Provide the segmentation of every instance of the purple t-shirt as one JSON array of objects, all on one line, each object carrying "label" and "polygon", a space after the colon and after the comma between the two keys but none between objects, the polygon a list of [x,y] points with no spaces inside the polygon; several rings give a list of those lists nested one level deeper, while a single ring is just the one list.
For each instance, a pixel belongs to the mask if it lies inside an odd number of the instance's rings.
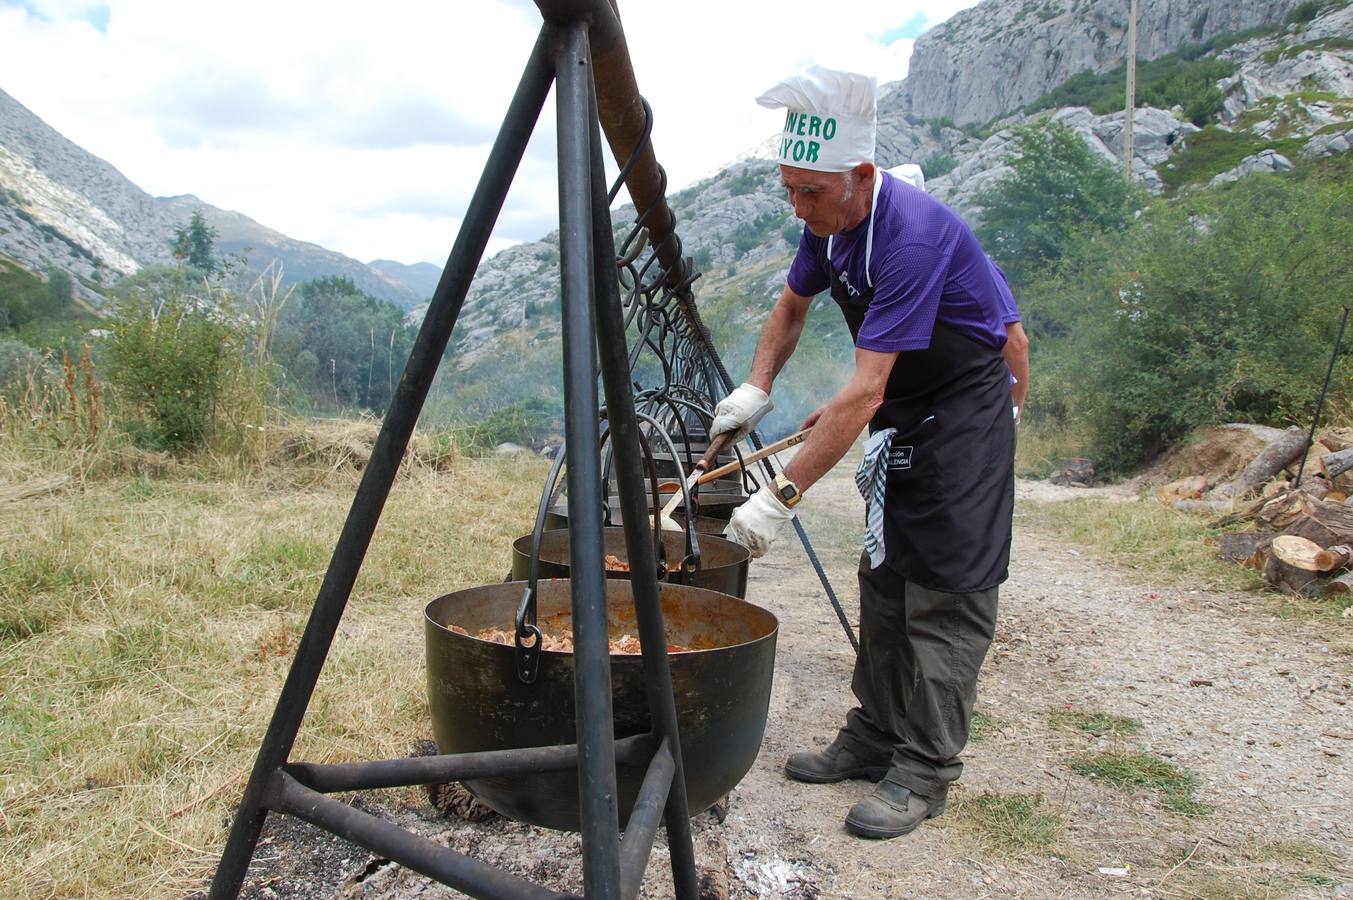
[{"label": "purple t-shirt", "polygon": [[996,283],[1004,309],[1002,320],[1007,325],[1014,322],[1021,322],[1021,317],[1016,302],[1009,287],[1007,278],[1003,270],[989,255],[988,260],[997,277]]},{"label": "purple t-shirt", "polygon": [[[857,227],[833,237],[831,264],[852,296],[858,296],[872,280],[875,292],[856,340],[856,347],[879,352],[901,352],[928,348],[936,320],[990,346],[1001,348],[1006,340],[1005,307],[994,268],[969,227],[951,209],[923,191],[884,172],[874,213]],[[827,239],[814,236],[806,227],[787,279],[791,292],[810,297],[830,288],[826,257]],[[869,227],[875,228],[868,278],[865,270],[866,240]]]}]

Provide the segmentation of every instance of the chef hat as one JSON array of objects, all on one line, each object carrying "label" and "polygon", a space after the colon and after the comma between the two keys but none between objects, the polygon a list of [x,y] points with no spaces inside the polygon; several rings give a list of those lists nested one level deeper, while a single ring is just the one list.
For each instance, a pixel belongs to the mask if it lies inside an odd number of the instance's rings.
[{"label": "chef hat", "polygon": [[904,163],[885,170],[890,174],[920,189],[925,191],[925,183],[923,171],[920,166],[914,163]]},{"label": "chef hat", "polygon": [[876,79],[871,76],[813,66],[804,71],[783,80],[757,98],[758,104],[770,108],[785,108],[788,112],[777,150],[777,162],[788,166],[826,172],[844,172],[874,158],[876,125]]}]

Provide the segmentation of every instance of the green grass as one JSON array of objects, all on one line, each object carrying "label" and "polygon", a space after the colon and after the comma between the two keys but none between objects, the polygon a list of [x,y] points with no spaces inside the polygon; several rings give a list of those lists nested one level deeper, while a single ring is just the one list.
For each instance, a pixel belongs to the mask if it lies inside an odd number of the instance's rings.
[{"label": "green grass", "polygon": [[1164,807],[1179,814],[1195,816],[1209,813],[1212,808],[1197,801],[1194,796],[1200,781],[1196,775],[1156,756],[1138,752],[1104,752],[1091,754],[1076,754],[1066,762],[1073,772],[1098,781],[1116,790],[1129,793],[1146,790],[1153,793]]},{"label": "green grass", "polygon": [[[0,876],[0,897],[109,896],[180,897],[201,888],[217,860],[226,822],[237,802],[357,484],[358,472],[324,465],[244,467],[225,478],[205,460],[176,462],[158,479],[125,474],[77,480],[67,491],[0,506],[0,795],[6,799],[0,821],[6,865]],[[433,467],[412,464],[396,482],[309,708],[293,758],[321,761],[402,757],[412,741],[428,736],[420,614],[425,602],[445,591],[500,581],[508,565],[511,541],[528,530],[548,462],[537,458],[456,460]],[[0,472],[11,482],[34,474],[34,460],[0,445]],[[71,468],[54,453],[44,459],[55,470]]]},{"label": "green grass", "polygon": [[1234,132],[1211,126],[1187,137],[1184,148],[1172,156],[1156,170],[1169,190],[1177,190],[1185,185],[1206,183],[1216,176],[1235,167],[1245,158],[1266,149],[1273,149],[1291,159],[1305,142],[1305,138],[1269,139],[1245,132]]},{"label": "green grass", "polygon": [[1220,559],[1215,548],[1206,541],[1218,534],[1204,520],[1151,499],[1128,502],[1107,501],[1092,497],[1055,503],[1021,500],[1022,520],[1043,532],[1088,549],[1111,563],[1147,571],[1154,577],[1168,583],[1187,584],[1194,589],[1260,591],[1267,586],[1255,571]]},{"label": "green grass", "polygon": [[1029,478],[1046,478],[1057,470],[1059,459],[1088,456],[1089,437],[1080,429],[1060,427],[1053,423],[1031,418],[1022,419],[1017,431],[1015,467],[1017,476]]},{"label": "green grass", "polygon": [[1353,41],[1348,38],[1337,36],[1331,36],[1295,45],[1287,46],[1262,53],[1262,58],[1267,64],[1272,65],[1282,60],[1294,58],[1303,52],[1313,50],[1330,52],[1353,49]]},{"label": "green grass", "polygon": [[985,792],[977,796],[964,798],[959,809],[962,818],[972,823],[984,836],[1003,849],[1017,851],[1047,850],[1053,843],[1062,825],[1061,815],[1042,809],[1042,794],[1006,794]]},{"label": "green grass", "polygon": [[969,741],[973,743],[979,743],[989,739],[998,732],[1001,726],[999,720],[980,710],[974,710],[970,723]]},{"label": "green grass", "polygon": [[1048,711],[1046,718],[1049,725],[1056,728],[1085,732],[1097,736],[1124,736],[1140,734],[1143,730],[1142,723],[1135,719],[1113,715],[1105,712],[1093,710],[1058,707]]}]

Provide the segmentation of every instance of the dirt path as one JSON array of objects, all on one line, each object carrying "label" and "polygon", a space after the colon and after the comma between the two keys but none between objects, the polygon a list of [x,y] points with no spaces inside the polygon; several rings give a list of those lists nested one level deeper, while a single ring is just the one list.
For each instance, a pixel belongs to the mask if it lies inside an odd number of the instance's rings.
[{"label": "dirt path", "polygon": [[[850,836],[840,823],[848,807],[871,789],[861,782],[809,787],[785,780],[780,768],[788,752],[828,741],[852,699],[849,688],[853,652],[797,542],[789,531],[753,570],[747,598],[775,612],[781,623],[774,689],[763,747],[754,767],[732,795],[724,823],[704,814],[695,820],[697,860],[729,897],[1098,897],[1121,894],[1160,897],[1353,897],[1348,850],[1353,844],[1353,664],[1347,625],[1279,617],[1280,605],[1266,598],[1165,589],[1130,572],[1105,567],[1040,535],[1035,517],[1055,514],[1058,491],[1021,484],[1011,579],[1002,590],[998,635],[981,676],[977,728],[947,814],[895,842],[866,842]],[[259,865],[251,896],[437,897],[458,895],[333,841],[321,845],[299,824],[278,828],[269,847],[296,845],[308,853],[276,852],[287,863]],[[578,838],[495,820],[476,825],[434,818],[424,808],[386,809],[386,814],[492,864],[501,864],[562,889],[579,889]],[[853,622],[861,508],[846,467],[839,467],[804,503],[804,523]],[[1126,792],[1071,770],[1071,761],[1101,752],[1148,754],[1197,775],[1196,810],[1188,816],[1167,809],[1167,796],[1147,788]],[[1068,726],[1058,715],[1107,714],[1140,724],[1139,734],[1094,733]],[[666,850],[659,846],[650,864],[643,897],[671,896]],[[1021,809],[1051,830],[1043,841],[1018,845],[1028,817],[999,822],[992,811]],[[300,888],[307,853],[316,866],[308,887]]]}]

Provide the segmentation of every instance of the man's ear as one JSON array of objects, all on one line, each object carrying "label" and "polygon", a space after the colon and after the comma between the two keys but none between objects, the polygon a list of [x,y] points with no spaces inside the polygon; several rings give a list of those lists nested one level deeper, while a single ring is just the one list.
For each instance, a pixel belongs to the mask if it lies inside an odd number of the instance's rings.
[{"label": "man's ear", "polygon": [[871,161],[865,161],[856,166],[852,171],[860,183],[872,185],[876,172],[876,165]]}]

